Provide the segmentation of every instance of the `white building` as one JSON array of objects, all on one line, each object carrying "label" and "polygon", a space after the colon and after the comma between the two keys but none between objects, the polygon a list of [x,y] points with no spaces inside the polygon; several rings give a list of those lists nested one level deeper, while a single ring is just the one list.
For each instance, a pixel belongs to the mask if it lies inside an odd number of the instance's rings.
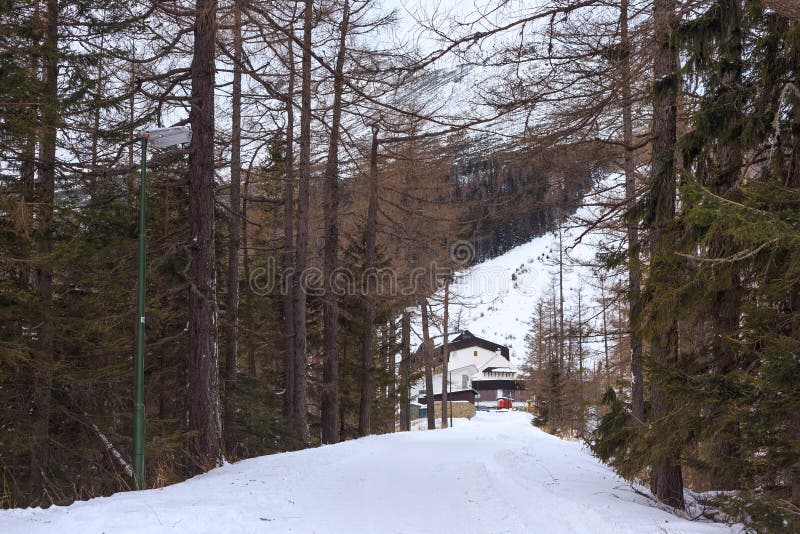
[{"label": "white building", "polygon": [[[525,400],[524,384],[516,367],[510,362],[508,347],[475,336],[466,330],[448,343],[449,360],[448,369],[448,398],[455,400],[467,400],[481,406],[495,407],[498,397],[506,397],[516,401]],[[433,383],[434,400],[440,400],[442,391],[442,346],[436,346],[434,353],[435,365]],[[425,381],[424,376],[412,386],[411,399],[424,404],[426,398]],[[424,368],[422,346],[414,354],[415,366],[419,369]]]}]

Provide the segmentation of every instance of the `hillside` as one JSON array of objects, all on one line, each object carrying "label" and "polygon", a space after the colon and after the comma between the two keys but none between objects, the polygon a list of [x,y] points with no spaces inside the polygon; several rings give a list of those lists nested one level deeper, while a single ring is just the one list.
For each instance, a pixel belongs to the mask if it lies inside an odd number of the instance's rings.
[{"label": "hillside", "polygon": [[[525,337],[530,328],[529,323],[538,301],[557,284],[559,237],[557,231],[541,235],[494,258],[488,259],[458,273],[451,290],[452,294],[450,307],[451,331],[467,329],[479,336],[509,346],[512,361],[518,364],[523,362],[526,354]],[[562,222],[562,241],[567,251],[564,258],[564,280],[565,308],[568,314],[575,303],[577,289],[581,289],[584,306],[591,310],[598,306],[596,302],[600,292],[597,286],[596,274],[591,265],[602,242],[606,242],[611,238],[588,226],[600,216],[602,203],[615,193],[621,193],[620,175],[611,174],[595,185],[584,197],[584,203],[574,214]],[[433,327],[434,335],[440,335],[440,331]],[[596,315],[587,311],[585,316]]]},{"label": "hillside", "polygon": [[340,444],[256,458],[219,468],[179,484],[155,490],[122,493],[62,507],[0,511],[0,530],[6,534],[130,532],[393,532],[568,533],[627,532],[711,533],[729,531],[722,525],[689,521],[657,508],[594,458],[578,443],[560,440],[533,427],[526,413],[482,413],[470,422],[457,420],[454,429],[373,436]]}]

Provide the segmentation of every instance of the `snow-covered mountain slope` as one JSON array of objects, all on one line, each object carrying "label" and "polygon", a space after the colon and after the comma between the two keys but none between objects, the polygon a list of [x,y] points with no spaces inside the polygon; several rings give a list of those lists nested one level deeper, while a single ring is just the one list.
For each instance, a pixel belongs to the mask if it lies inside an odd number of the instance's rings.
[{"label": "snow-covered mountain slope", "polygon": [[[545,234],[513,249],[504,254],[461,271],[451,289],[450,320],[450,331],[470,330],[473,334],[510,347],[511,361],[518,365],[525,360],[526,350],[525,336],[531,330],[530,322],[540,299],[558,290],[559,254],[559,240],[567,251],[563,257],[565,316],[577,313],[578,292],[580,291],[583,310],[582,318],[588,331],[597,325],[600,291],[600,284],[596,270],[591,265],[602,241],[607,245],[611,237],[589,227],[591,222],[601,217],[605,206],[609,204],[612,197],[622,193],[621,176],[613,174],[596,184],[592,192],[584,197],[584,204],[575,214],[562,224],[561,240],[557,232]],[[608,288],[611,284],[612,273],[602,273],[609,278],[604,282]],[[441,302],[441,291],[431,300]],[[432,335],[440,336],[440,330],[434,326]],[[434,310],[441,315],[441,306],[434,305]],[[418,316],[415,322],[415,330],[419,333]],[[587,343],[590,353],[593,344]],[[437,345],[442,338],[436,337]],[[469,243],[462,243],[466,249]]]},{"label": "snow-covered mountain slope", "polygon": [[0,531],[6,534],[29,533],[134,533],[173,532],[214,533],[228,532],[403,533],[453,532],[468,533],[706,533],[730,531],[723,525],[688,521],[657,508],[584,450],[579,443],[562,441],[531,426],[528,414],[514,413],[480,413],[476,418],[447,430],[402,433],[369,437],[336,445],[257,458],[225,466],[179,484],[156,490],[122,493],[62,507],[0,511]]}]

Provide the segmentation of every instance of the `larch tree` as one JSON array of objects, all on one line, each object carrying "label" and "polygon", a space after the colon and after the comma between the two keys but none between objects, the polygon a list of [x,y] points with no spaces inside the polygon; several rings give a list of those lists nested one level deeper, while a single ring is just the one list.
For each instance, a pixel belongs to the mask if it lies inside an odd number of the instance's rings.
[{"label": "larch tree", "polygon": [[189,119],[192,129],[189,162],[189,216],[191,237],[188,249],[190,254],[189,323],[189,365],[188,374],[190,402],[189,407],[189,430],[196,432],[191,445],[197,469],[204,470],[220,465],[223,459],[217,327],[216,283],[214,237],[215,202],[214,183],[214,134],[215,42],[217,35],[216,13],[217,9],[216,0],[197,0],[194,14],[194,41],[191,68],[191,105]]},{"label": "larch tree", "polygon": [[444,282],[443,293],[442,328],[442,382],[441,411],[441,428],[448,428],[448,386],[450,385],[449,368],[449,322],[450,318],[449,314],[450,292],[450,278],[446,277]]},{"label": "larch tree", "polygon": [[295,388],[295,345],[296,341],[295,330],[295,279],[297,275],[292,268],[295,256],[294,235],[293,227],[294,223],[294,128],[295,117],[294,112],[294,100],[296,73],[294,54],[294,27],[291,23],[288,29],[289,35],[286,41],[288,69],[287,91],[285,96],[286,124],[284,156],[284,189],[283,193],[284,211],[283,259],[282,263],[285,275],[284,314],[285,343],[284,352],[284,394],[283,411],[285,417],[294,416]]},{"label": "larch tree", "polygon": [[239,325],[240,283],[239,269],[240,261],[241,207],[241,139],[242,121],[241,117],[242,99],[242,51],[243,45],[241,0],[233,0],[233,71],[231,105],[232,112],[231,121],[231,147],[229,221],[228,228],[229,238],[228,249],[226,314],[227,332],[227,350],[225,362],[225,392],[224,425],[227,429],[232,425],[234,418],[234,393],[236,385],[237,375]]},{"label": "larch tree", "polygon": [[[632,415],[639,425],[644,422],[644,397],[643,346],[639,331],[641,299],[641,266],[639,254],[638,222],[632,209],[627,216],[627,244],[629,307],[629,315],[628,320],[631,332],[630,349]],[[636,178],[636,156],[633,145],[633,118],[632,114],[633,102],[631,63],[632,47],[629,29],[629,0],[621,0],[620,5],[620,42],[622,58],[620,62],[620,84],[622,111],[624,156],[623,167],[625,178],[625,199],[629,206],[634,207],[637,199]]]},{"label": "larch tree", "polygon": [[368,202],[365,235],[365,250],[363,298],[363,305],[364,327],[361,352],[362,359],[361,364],[359,419],[359,434],[363,436],[370,433],[372,401],[375,393],[373,387],[372,372],[374,365],[374,343],[375,297],[374,293],[377,280],[376,264],[377,244],[378,182],[379,126],[375,123],[372,127],[372,138],[370,148],[368,179]]},{"label": "larch tree", "polygon": [[303,444],[309,441],[309,432],[307,410],[307,302],[306,272],[308,265],[308,244],[310,197],[311,163],[312,80],[311,63],[312,32],[314,23],[313,0],[305,0],[303,15],[303,31],[301,61],[301,105],[299,147],[299,176],[297,210],[297,222],[295,248],[295,272],[293,281],[295,326],[294,331],[294,413],[292,417],[298,440]]},{"label": "larch tree", "polygon": [[422,331],[422,354],[424,361],[425,391],[426,395],[427,421],[427,426],[428,430],[433,430],[436,428],[433,370],[435,365],[434,360],[434,343],[430,336],[430,310],[427,299],[420,299]]},{"label": "larch tree", "polygon": [[399,385],[400,389],[400,402],[399,417],[400,429],[404,431],[409,427],[410,423],[409,402],[411,356],[410,345],[411,315],[407,308],[403,308],[401,318],[401,348],[400,375]]},{"label": "larch tree", "polygon": [[347,50],[347,40],[349,29],[350,7],[349,0],[345,0],[342,6],[342,12],[339,30],[339,40],[334,75],[332,113],[324,187],[324,233],[325,239],[323,275],[325,286],[323,330],[324,361],[321,411],[322,443],[336,443],[338,439],[339,392],[338,371],[338,292],[334,286],[338,265],[339,243],[339,138],[341,133],[342,97],[344,89],[344,69]]}]

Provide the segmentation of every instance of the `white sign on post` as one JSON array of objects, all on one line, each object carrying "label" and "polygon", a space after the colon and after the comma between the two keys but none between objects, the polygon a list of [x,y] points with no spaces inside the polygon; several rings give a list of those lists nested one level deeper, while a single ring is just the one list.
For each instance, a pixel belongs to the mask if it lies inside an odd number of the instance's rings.
[{"label": "white sign on post", "polygon": [[182,127],[170,127],[172,128],[167,128],[151,130],[147,132],[150,144],[156,148],[165,148],[190,142],[192,133],[190,129]]}]

